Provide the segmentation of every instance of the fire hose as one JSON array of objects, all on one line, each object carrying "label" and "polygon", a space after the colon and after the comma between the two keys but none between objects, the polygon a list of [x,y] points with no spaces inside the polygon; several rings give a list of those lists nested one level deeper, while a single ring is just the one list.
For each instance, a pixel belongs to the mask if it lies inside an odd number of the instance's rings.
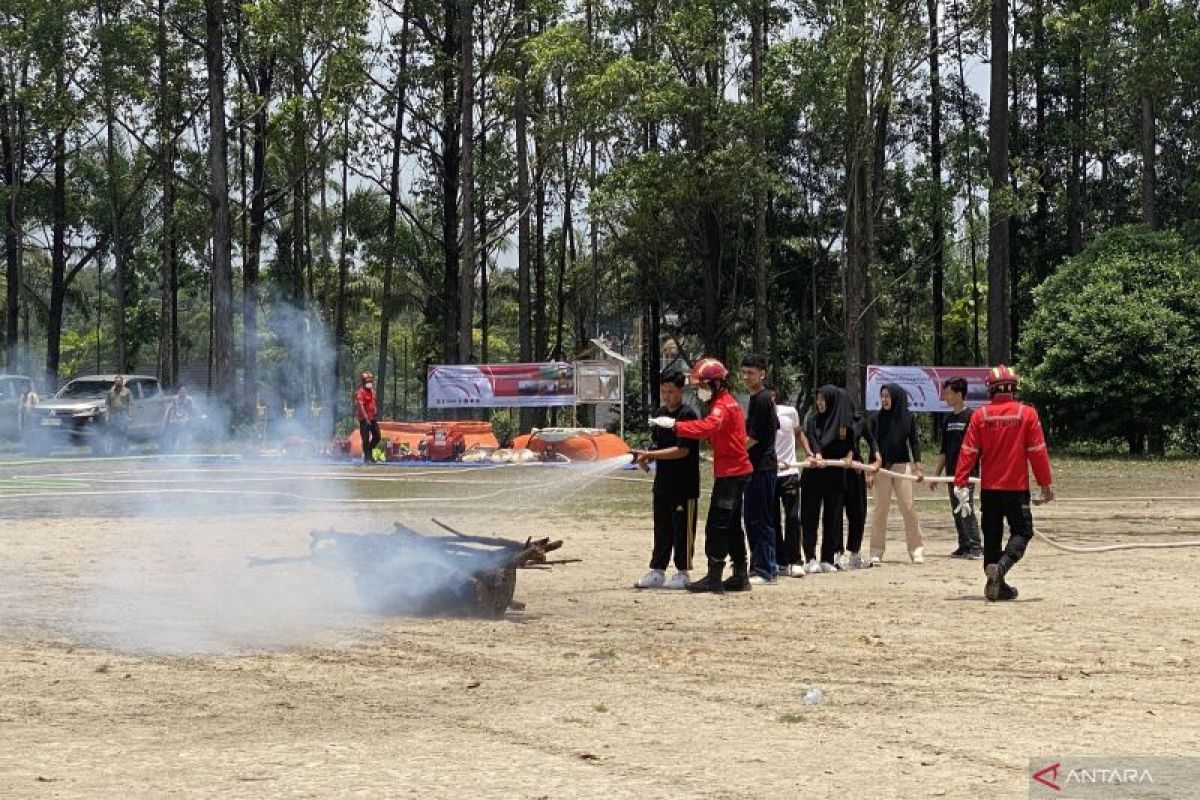
[{"label": "fire hose", "polygon": [[[1126,543],[1085,547],[1063,544],[1034,528],[1033,533],[1034,537],[1059,550],[1074,554],[1090,554],[1137,549],[1167,549],[1191,547],[1200,547],[1200,540],[1176,542],[1149,542]],[[824,467],[816,467],[808,462],[789,463],[789,467],[802,470],[807,469],[836,468],[851,469],[870,474],[884,474],[895,479],[940,484],[953,484],[954,477],[929,477],[919,478],[913,474],[880,468],[877,470],[859,462],[848,462],[844,460],[824,461]],[[1045,502],[1038,493],[1032,500],[1035,505],[1041,505]],[[970,483],[977,484],[981,481],[977,478],[970,478]],[[966,507],[968,514],[971,508],[967,503]],[[960,508],[956,508],[954,513],[960,513]]]}]

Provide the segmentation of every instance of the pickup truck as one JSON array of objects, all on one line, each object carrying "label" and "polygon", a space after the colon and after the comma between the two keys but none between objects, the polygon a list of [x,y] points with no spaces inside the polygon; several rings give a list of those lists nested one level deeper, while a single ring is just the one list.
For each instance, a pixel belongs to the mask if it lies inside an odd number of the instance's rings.
[{"label": "pickup truck", "polygon": [[0,439],[20,439],[24,428],[26,398],[34,388],[32,379],[24,376],[12,375],[0,375]]},{"label": "pickup truck", "polygon": [[68,383],[54,396],[27,410],[24,437],[26,453],[35,456],[46,455],[57,446],[68,444],[90,444],[95,455],[111,455],[121,451],[129,442],[161,442],[168,428],[173,397],[163,393],[157,378],[137,375],[125,376],[125,384],[132,394],[132,404],[128,424],[123,432],[107,424],[105,399],[115,380],[116,375],[96,375],[74,379]]}]

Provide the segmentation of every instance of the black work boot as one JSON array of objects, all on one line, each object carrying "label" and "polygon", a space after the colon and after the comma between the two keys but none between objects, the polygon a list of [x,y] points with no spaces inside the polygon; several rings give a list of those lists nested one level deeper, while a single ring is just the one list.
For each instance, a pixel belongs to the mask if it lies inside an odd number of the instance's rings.
[{"label": "black work boot", "polygon": [[724,567],[724,561],[717,562],[709,560],[708,565],[708,572],[705,577],[687,584],[686,589],[693,593],[707,593],[724,594],[725,590],[721,578]]},{"label": "black work boot", "polygon": [[747,565],[743,564],[732,564],[732,575],[723,582],[724,590],[730,592],[742,592],[751,590]]},{"label": "black work boot", "polygon": [[1017,590],[1005,582],[1005,577],[1012,567],[1014,562],[1006,555],[1001,557],[997,563],[985,566],[985,573],[987,577],[987,582],[985,586],[985,596],[987,600],[992,602],[1014,600],[1018,595]]}]

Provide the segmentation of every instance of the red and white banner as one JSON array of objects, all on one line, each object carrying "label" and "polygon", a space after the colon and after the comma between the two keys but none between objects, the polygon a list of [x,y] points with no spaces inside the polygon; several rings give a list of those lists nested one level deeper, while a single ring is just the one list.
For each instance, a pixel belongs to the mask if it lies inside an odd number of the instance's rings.
[{"label": "red and white banner", "polygon": [[576,402],[573,364],[561,362],[527,364],[451,365],[430,365],[427,376],[428,408],[499,407],[530,407],[571,406]]},{"label": "red and white banner", "polygon": [[867,369],[866,406],[868,410],[878,410],[880,406],[880,391],[886,384],[897,384],[909,392],[909,410],[923,412],[947,412],[951,410],[941,398],[943,382],[955,377],[965,378],[968,383],[967,406],[974,407],[985,405],[989,399],[985,381],[990,369],[986,367],[938,367],[869,365]]}]

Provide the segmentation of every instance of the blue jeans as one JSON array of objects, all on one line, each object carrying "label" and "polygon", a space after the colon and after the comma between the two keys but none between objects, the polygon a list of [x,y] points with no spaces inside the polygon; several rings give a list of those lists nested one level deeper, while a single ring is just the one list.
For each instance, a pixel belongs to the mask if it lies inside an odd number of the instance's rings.
[{"label": "blue jeans", "polygon": [[750,572],[772,580],[777,576],[775,515],[774,510],[777,473],[774,469],[754,472],[745,490],[743,510],[750,552]]}]

